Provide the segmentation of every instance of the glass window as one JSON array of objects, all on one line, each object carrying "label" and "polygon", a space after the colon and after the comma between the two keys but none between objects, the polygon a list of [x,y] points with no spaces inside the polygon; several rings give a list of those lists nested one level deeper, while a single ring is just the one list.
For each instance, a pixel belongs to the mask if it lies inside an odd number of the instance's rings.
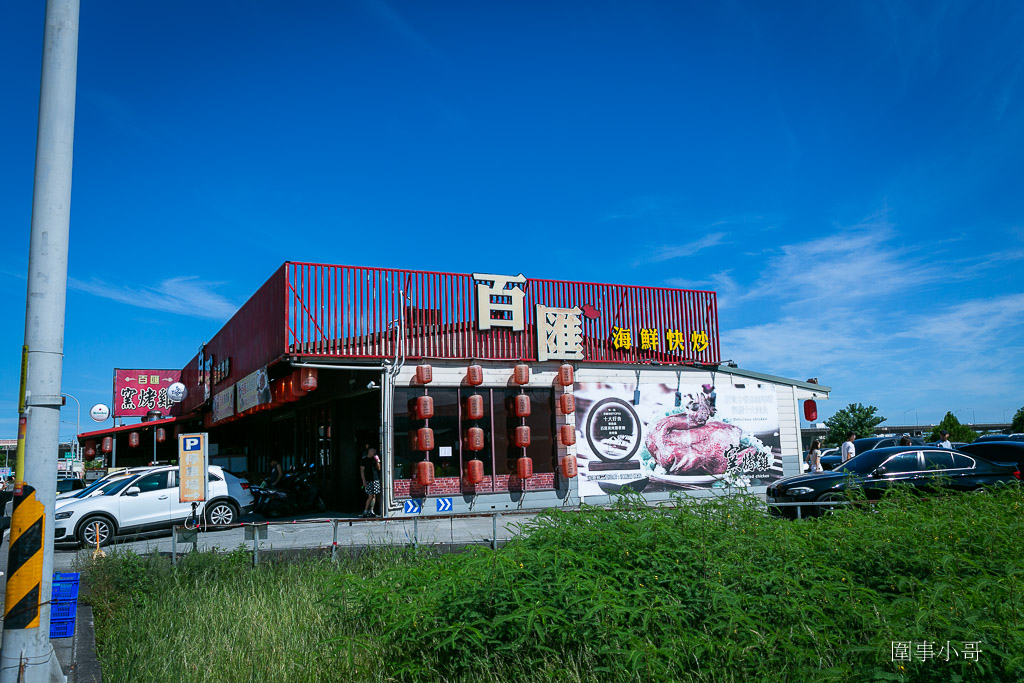
[{"label": "glass window", "polygon": [[521,423],[530,427],[530,445],[526,450],[526,455],[532,458],[534,473],[547,473],[554,472],[554,460],[557,453],[553,439],[554,421],[553,392],[549,389],[527,389],[522,392],[529,396],[531,407],[529,416],[524,419],[516,417],[514,413],[514,400],[521,390],[512,388],[494,390],[493,394],[495,462],[495,473],[500,475],[505,474],[514,474],[516,470],[516,462],[523,454],[523,449],[515,446],[515,430]]},{"label": "glass window", "polygon": [[925,469],[929,470],[938,469],[952,469],[954,465],[952,452],[947,451],[924,451]]},{"label": "glass window", "polygon": [[132,485],[139,488],[141,493],[149,492],[167,488],[167,471],[145,475],[140,478]]},{"label": "glass window", "polygon": [[211,472],[212,473],[208,473],[208,482],[212,482],[221,481],[221,478]]},{"label": "glass window", "polygon": [[975,467],[975,461],[971,458],[957,453],[953,453],[953,467],[957,469],[971,469]]},{"label": "glass window", "polygon": [[[428,456],[435,467],[435,477],[460,477],[460,459],[459,390],[455,388],[426,389],[434,403],[434,417],[427,421],[417,420],[415,414],[415,398],[424,395],[424,388],[395,388],[394,410],[393,477],[397,479],[408,479],[414,476],[415,462],[423,460],[424,454],[414,449],[414,443],[418,429],[429,425],[434,435],[434,448]],[[449,456],[441,457],[441,447],[446,447]]]},{"label": "glass window", "polygon": [[882,465],[886,474],[893,474],[919,471],[918,456],[918,452],[911,452],[898,454],[891,457]]}]

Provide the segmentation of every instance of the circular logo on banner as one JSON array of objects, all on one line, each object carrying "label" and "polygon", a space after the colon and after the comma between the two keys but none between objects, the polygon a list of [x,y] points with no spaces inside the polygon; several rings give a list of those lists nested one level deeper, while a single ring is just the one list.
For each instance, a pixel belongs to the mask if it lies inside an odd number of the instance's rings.
[{"label": "circular logo on banner", "polygon": [[180,382],[175,382],[168,387],[167,392],[167,396],[172,402],[177,403],[182,402],[187,395],[187,390],[184,384]]},{"label": "circular logo on banner", "polygon": [[630,403],[618,398],[607,398],[598,402],[590,412],[586,432],[586,436],[593,452],[602,460],[608,462],[616,462],[628,460],[633,457],[639,448],[641,439],[640,419]]},{"label": "circular logo on banner", "polygon": [[89,414],[92,419],[97,422],[102,422],[109,418],[110,414],[109,408],[103,404],[95,404],[90,410]]}]

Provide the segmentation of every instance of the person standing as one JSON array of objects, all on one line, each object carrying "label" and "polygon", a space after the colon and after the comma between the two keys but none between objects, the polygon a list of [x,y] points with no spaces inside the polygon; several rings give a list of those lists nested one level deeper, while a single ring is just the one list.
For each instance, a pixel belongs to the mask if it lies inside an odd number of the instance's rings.
[{"label": "person standing", "polygon": [[381,463],[375,448],[367,447],[361,460],[360,467],[360,473],[364,490],[367,495],[367,500],[361,517],[371,517],[376,516],[374,509],[376,498],[381,492],[380,476],[381,472]]},{"label": "person standing", "polygon": [[949,439],[949,432],[943,429],[940,433],[941,439],[937,445],[942,448],[951,449],[953,448],[952,444]]},{"label": "person standing", "polygon": [[856,450],[853,442],[857,435],[852,431],[847,434],[846,439],[842,445],[841,450],[842,461],[845,463],[856,455]]},{"label": "person standing", "polygon": [[809,467],[809,472],[814,473],[822,472],[822,467],[820,461],[821,454],[820,447],[820,442],[817,440],[813,440],[811,444],[808,455]]}]

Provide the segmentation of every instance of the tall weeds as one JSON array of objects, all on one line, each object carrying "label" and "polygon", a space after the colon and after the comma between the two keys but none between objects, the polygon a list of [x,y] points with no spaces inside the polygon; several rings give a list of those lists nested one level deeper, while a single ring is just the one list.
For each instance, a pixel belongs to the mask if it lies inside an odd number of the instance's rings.
[{"label": "tall weeds", "polygon": [[[573,681],[1018,681],[1024,679],[1022,492],[1017,488],[988,494],[942,496],[923,501],[896,494],[871,513],[847,508],[827,517],[794,522],[768,518],[755,498],[739,497],[703,503],[681,498],[672,507],[648,508],[637,498],[623,498],[611,509],[543,513],[527,525],[518,539],[496,552],[484,549],[451,555],[380,550],[343,563],[273,564],[252,569],[244,552],[226,556],[194,555],[174,571],[162,559],[121,556],[91,566],[86,578],[95,606],[103,672],[113,680],[322,681],[396,680]],[[911,643],[912,661],[893,661],[893,643]],[[980,643],[976,661],[964,658],[964,642]],[[921,643],[933,643],[933,655],[923,662],[917,648]]]}]

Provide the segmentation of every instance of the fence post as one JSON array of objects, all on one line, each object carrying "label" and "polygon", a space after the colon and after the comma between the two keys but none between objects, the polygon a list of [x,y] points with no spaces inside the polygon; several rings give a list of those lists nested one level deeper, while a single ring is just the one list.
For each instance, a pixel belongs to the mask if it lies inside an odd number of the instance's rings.
[{"label": "fence post", "polygon": [[497,521],[498,513],[492,514],[492,550],[496,551],[498,546],[497,531]]},{"label": "fence post", "polygon": [[337,563],[337,556],[338,534],[338,520],[332,520],[333,530],[333,537],[331,555],[332,563]]},{"label": "fence post", "polygon": [[176,526],[172,528],[172,567],[176,567],[177,553],[177,528]]},{"label": "fence post", "polygon": [[802,506],[797,506],[796,509],[796,515],[797,519],[802,519]]},{"label": "fence post", "polygon": [[414,522],[413,537],[413,547],[414,549],[418,548],[418,517],[414,517],[413,522]]},{"label": "fence post", "polygon": [[254,567],[258,566],[259,562],[258,543],[258,539],[259,535],[255,527],[252,528],[253,534],[253,563]]}]

